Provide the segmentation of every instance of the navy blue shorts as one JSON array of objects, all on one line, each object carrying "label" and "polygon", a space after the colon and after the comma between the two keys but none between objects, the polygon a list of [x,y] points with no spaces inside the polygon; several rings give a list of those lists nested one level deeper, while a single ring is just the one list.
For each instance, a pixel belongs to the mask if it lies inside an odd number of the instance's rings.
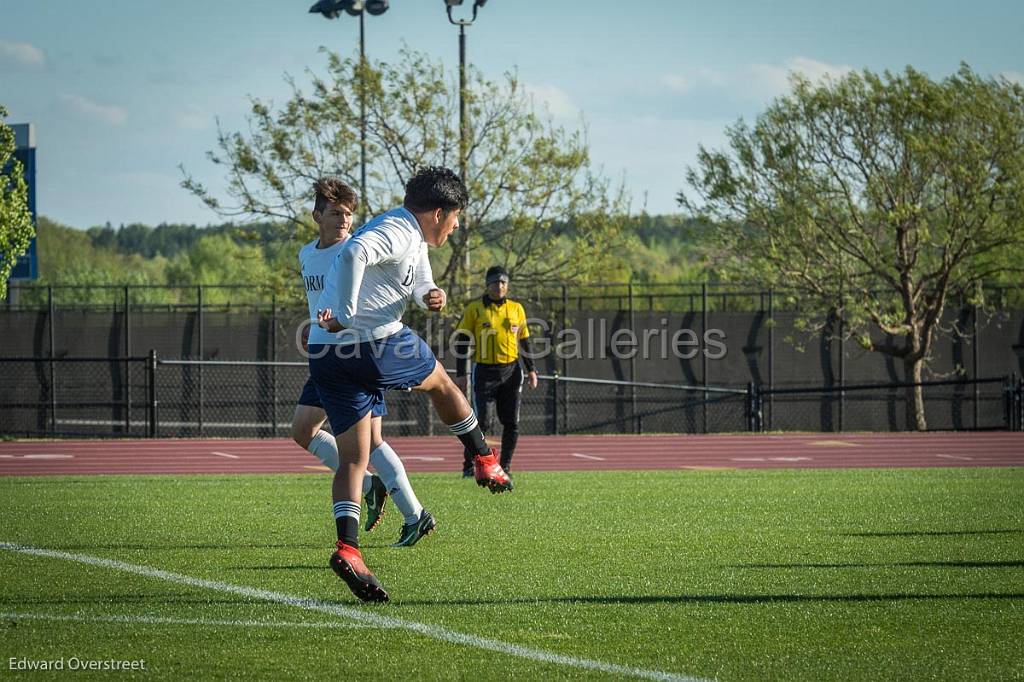
[{"label": "navy blue shorts", "polygon": [[310,374],[322,406],[329,418],[333,432],[337,435],[345,432],[369,412],[384,407],[384,391],[409,389],[422,383],[434,371],[437,361],[429,346],[407,326],[398,332],[385,338],[356,344],[339,345],[309,344]]},{"label": "navy blue shorts", "polygon": [[[312,377],[308,377],[297,401],[298,405],[313,407],[323,409],[315,384],[312,379]],[[387,415],[387,409],[385,403],[382,402],[379,406],[375,406],[372,411],[373,417],[382,417]]]}]

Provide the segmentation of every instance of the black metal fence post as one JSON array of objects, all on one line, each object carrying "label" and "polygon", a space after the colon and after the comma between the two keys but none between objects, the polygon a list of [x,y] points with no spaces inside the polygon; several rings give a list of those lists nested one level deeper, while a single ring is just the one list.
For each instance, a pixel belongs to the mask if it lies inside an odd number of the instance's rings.
[{"label": "black metal fence post", "polygon": [[129,288],[126,284],[123,289],[124,321],[124,340],[125,368],[125,392],[124,396],[125,404],[125,431],[126,435],[131,435],[131,411],[132,403],[131,380],[131,349],[129,301]]},{"label": "black metal fence post", "polygon": [[846,331],[844,317],[844,302],[842,296],[842,289],[840,284],[840,306],[837,312],[838,320],[837,318],[839,345],[839,357],[838,361],[839,367],[838,422],[838,432],[844,431],[845,404],[845,393],[844,388],[846,381],[845,342],[844,336]]},{"label": "black metal fence post", "polygon": [[747,387],[747,394],[746,399],[747,407],[748,429],[749,432],[756,432],[757,430],[755,414],[756,412],[756,388],[754,382],[748,382]]},{"label": "black metal fence post", "polygon": [[[561,368],[554,371],[555,379],[555,394],[556,398],[555,407],[556,435],[558,431],[559,389],[558,382],[558,376],[569,376],[569,367],[567,353],[559,353],[561,357]],[[562,433],[568,433],[570,417],[570,406],[569,387],[566,383],[561,389],[563,406],[562,413]],[[562,311],[561,327],[563,334],[569,325],[568,314],[568,288],[564,282],[561,286],[562,302]]]},{"label": "black metal fence post", "polygon": [[157,396],[157,357],[155,349],[150,349],[147,365],[148,387],[148,434],[150,438],[156,438],[158,421],[157,412],[158,405]]},{"label": "black metal fence post", "polygon": [[[702,313],[702,343],[700,344],[702,359],[702,386],[708,386],[708,372],[709,366],[705,343],[706,344],[708,329],[708,288],[706,282],[701,285]],[[709,395],[706,390],[703,394],[703,403],[701,407],[702,415],[702,433],[708,434],[708,407]]]},{"label": "black metal fence post", "polygon": [[559,396],[559,374],[557,370],[553,374],[552,384],[553,402],[553,429],[554,435],[560,435],[560,429],[559,424],[560,420],[559,415],[560,411]]},{"label": "black metal fence post", "polygon": [[[197,285],[197,317],[198,339],[198,350],[199,360],[204,360],[204,340],[203,317],[203,285]],[[197,368],[198,382],[198,435],[202,438],[204,426],[204,397],[203,374],[203,365],[199,364]]]},{"label": "black metal fence post", "polygon": [[[271,407],[272,437],[276,437],[278,428],[277,417],[278,395],[277,368],[276,364],[271,366],[271,387],[272,403]],[[277,317],[276,294],[272,295],[271,310],[271,332],[270,336],[271,352],[271,361],[277,362],[277,346],[276,342],[277,334]]]},{"label": "black metal fence post", "polygon": [[[627,288],[628,312],[630,332],[633,339],[637,341],[633,283],[628,283]],[[637,395],[636,386],[631,386],[630,393],[631,414],[635,419],[634,431],[638,434],[642,432],[642,426],[639,420]],[[635,383],[636,379],[636,358],[638,350],[638,346],[633,348],[629,359],[630,375],[630,381]]]},{"label": "black metal fence post", "polygon": [[[975,305],[972,312],[973,324],[972,353],[973,379],[979,378],[979,345],[980,337],[978,331],[978,318],[979,310],[977,305]],[[979,422],[979,404],[980,398],[979,385],[975,382],[973,390],[973,427],[977,430]]]},{"label": "black metal fence post", "polygon": [[774,371],[775,367],[774,358],[774,330],[775,326],[774,313],[774,288],[768,289],[768,318],[769,322],[768,335],[768,392],[767,415],[766,419],[768,428],[770,431],[772,422],[774,410],[773,396],[772,391],[775,388],[774,383]]},{"label": "black metal fence post", "polygon": [[1024,430],[1024,378],[1018,378],[1014,372],[1006,381],[1004,387],[1004,407],[1006,414],[1005,422],[1009,431],[1019,431]]},{"label": "black metal fence post", "polygon": [[49,356],[50,384],[50,425],[51,433],[56,433],[57,413],[57,390],[54,358],[55,354],[55,304],[53,296],[53,286],[47,285],[48,315]]},{"label": "black metal fence post", "polygon": [[1020,431],[1024,431],[1024,377],[1023,377],[1017,381],[1016,396],[1017,430]]}]

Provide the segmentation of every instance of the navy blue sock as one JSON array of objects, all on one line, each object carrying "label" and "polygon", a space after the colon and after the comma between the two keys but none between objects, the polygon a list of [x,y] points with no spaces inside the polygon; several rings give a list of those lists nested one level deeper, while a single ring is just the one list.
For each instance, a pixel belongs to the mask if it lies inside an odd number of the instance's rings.
[{"label": "navy blue sock", "polygon": [[347,501],[339,501],[334,503],[334,512],[336,523],[338,539],[347,544],[354,547],[358,547],[358,536],[360,516],[360,507],[359,503]]},{"label": "navy blue sock", "polygon": [[490,450],[486,443],[482,431],[479,427],[475,413],[471,412],[469,416],[456,424],[448,426],[452,433],[457,436],[469,453],[481,455],[485,455],[489,454]]}]

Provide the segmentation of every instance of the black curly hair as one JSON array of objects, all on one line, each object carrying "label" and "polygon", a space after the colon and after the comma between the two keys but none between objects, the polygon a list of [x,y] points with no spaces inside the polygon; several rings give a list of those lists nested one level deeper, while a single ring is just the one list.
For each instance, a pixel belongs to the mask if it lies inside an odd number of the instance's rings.
[{"label": "black curly hair", "polygon": [[406,192],[403,204],[405,208],[414,213],[434,210],[439,208],[446,212],[464,209],[468,202],[468,192],[461,178],[451,170],[442,166],[429,166],[419,169],[406,185]]}]

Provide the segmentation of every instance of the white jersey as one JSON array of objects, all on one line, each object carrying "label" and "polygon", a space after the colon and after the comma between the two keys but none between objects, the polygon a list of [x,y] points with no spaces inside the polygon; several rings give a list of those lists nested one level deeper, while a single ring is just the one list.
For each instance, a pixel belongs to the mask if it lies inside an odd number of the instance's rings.
[{"label": "white jersey", "polygon": [[421,308],[427,308],[422,297],[435,287],[427,251],[428,247],[415,216],[401,206],[375,218],[360,228],[342,245],[324,282],[323,290],[315,307],[311,307],[311,316],[315,321],[316,309],[330,308],[345,330],[324,343],[348,343],[382,338],[400,331],[403,326],[401,319],[411,296]]},{"label": "white jersey", "polygon": [[336,335],[316,325],[317,304],[329,271],[345,240],[340,241],[326,248],[318,248],[319,239],[315,239],[303,247],[299,252],[299,259],[303,284],[306,293],[310,316],[313,322],[311,328],[308,342],[322,344],[337,343]]}]

